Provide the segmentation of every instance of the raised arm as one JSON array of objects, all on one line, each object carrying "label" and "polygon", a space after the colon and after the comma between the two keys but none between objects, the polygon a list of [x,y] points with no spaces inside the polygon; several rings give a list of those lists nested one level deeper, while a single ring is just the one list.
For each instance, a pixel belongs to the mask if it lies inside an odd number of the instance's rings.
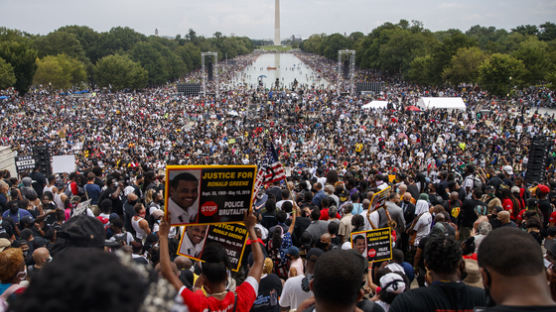
[{"label": "raised arm", "polygon": [[167,218],[164,218],[161,222],[158,233],[159,237],[160,247],[160,265],[162,274],[174,287],[178,291],[184,286],[180,279],[172,271],[169,253],[168,241],[168,237],[170,226]]},{"label": "raised arm", "polygon": [[292,234],[294,230],[297,214],[298,209],[297,208],[297,204],[294,203],[292,213],[292,220],[288,230],[288,233]]},{"label": "raised arm", "polygon": [[259,284],[262,273],[264,260],[264,256],[260,245],[257,241],[258,238],[255,231],[255,225],[257,221],[256,217],[255,217],[252,212],[245,218],[244,222],[249,234],[249,238],[252,242],[251,246],[252,250],[253,258],[254,262],[247,275],[254,277]]}]

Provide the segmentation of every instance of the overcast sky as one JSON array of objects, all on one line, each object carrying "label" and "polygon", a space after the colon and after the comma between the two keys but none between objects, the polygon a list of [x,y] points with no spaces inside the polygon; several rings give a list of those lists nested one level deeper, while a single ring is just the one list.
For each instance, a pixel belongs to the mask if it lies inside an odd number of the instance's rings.
[{"label": "overcast sky", "polygon": [[[273,39],[274,11],[274,0],[91,0],[0,0],[0,26],[14,28],[35,34],[46,34],[62,26],[69,25],[86,25],[100,32],[116,26],[127,26],[147,35],[153,34],[156,27],[161,35],[168,36],[183,35],[191,28],[201,35],[210,36],[218,31],[228,36],[232,34],[258,39]],[[422,21],[425,27],[434,31],[455,28],[465,31],[474,25],[493,26],[509,30],[519,25],[528,24],[539,25],[547,21],[556,22],[556,0],[453,0],[449,1],[431,0],[281,0],[281,35],[282,39],[295,35],[305,38],[314,33],[350,33],[356,31],[368,32],[387,21],[396,23],[401,19]]]}]

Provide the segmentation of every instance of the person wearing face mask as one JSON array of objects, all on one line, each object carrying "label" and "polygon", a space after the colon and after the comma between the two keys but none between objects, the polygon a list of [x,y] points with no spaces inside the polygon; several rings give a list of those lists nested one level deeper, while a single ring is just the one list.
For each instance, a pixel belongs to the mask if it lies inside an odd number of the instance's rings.
[{"label": "person wearing face mask", "polygon": [[504,311],[556,311],[556,304],[551,295],[547,280],[547,274],[543,261],[541,247],[529,234],[518,229],[509,227],[505,227],[493,231],[483,240],[479,248],[478,262],[485,289],[490,296],[491,303],[496,305],[484,310],[489,312]]},{"label": "person wearing face mask", "polygon": [[151,232],[148,222],[145,218],[146,214],[146,210],[142,203],[138,203],[134,205],[134,210],[136,215],[132,217],[131,223],[133,228],[135,231],[137,239],[143,241]]},{"label": "person wearing face mask", "polygon": [[132,192],[130,192],[127,196],[127,200],[124,204],[123,206],[124,218],[124,226],[126,230],[126,231],[131,232],[133,235],[135,232],[132,226],[131,221],[132,218],[135,214],[134,207],[137,202],[138,202],[138,198],[136,194]]},{"label": "person wearing face mask", "polygon": [[52,258],[48,249],[44,247],[40,247],[40,248],[35,249],[32,254],[32,258],[34,262],[34,264],[28,266],[28,270],[30,278],[31,278],[31,276],[38,273],[46,263],[52,262]]},{"label": "person wearing face mask", "polygon": [[2,214],[2,218],[4,219],[8,219],[9,218],[14,224],[18,225],[20,222],[22,218],[27,217],[27,216],[32,218],[32,216],[30,212],[24,209],[19,208],[19,202],[15,200],[13,200],[8,202],[8,210],[7,210]]},{"label": "person wearing face mask", "polygon": [[453,238],[448,235],[437,234],[430,237],[427,242],[424,252],[424,264],[427,270],[427,279],[428,287],[422,287],[397,295],[390,307],[390,312],[407,311],[472,311],[475,306],[484,306],[486,302],[486,298],[482,289],[465,285],[462,281],[464,277],[463,269],[465,265],[462,256],[462,251],[458,242]]}]

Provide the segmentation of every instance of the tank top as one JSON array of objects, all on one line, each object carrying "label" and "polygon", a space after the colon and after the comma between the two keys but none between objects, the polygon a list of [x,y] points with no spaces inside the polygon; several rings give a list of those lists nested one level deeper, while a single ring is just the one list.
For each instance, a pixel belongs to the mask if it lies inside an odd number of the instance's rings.
[{"label": "tank top", "polygon": [[147,235],[145,231],[140,227],[139,222],[144,219],[140,217],[136,220],[133,218],[132,217],[131,222],[132,226],[136,233],[136,237],[141,240],[143,240]]}]

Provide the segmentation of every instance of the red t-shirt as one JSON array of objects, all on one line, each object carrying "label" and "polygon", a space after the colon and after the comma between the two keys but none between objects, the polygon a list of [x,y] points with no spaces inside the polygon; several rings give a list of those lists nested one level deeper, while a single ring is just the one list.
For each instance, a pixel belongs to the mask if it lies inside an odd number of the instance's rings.
[{"label": "red t-shirt", "polygon": [[508,198],[502,200],[502,204],[504,209],[505,210],[509,212],[510,212],[510,216],[513,221],[515,218],[513,210],[514,209],[512,200]]},{"label": "red t-shirt", "polygon": [[326,209],[322,209],[320,212],[320,215],[319,220],[325,220],[325,221],[329,219],[329,212],[328,214],[329,209],[327,208]]},{"label": "red t-shirt", "polygon": [[248,277],[248,279],[236,288],[237,299],[237,303],[235,303],[236,294],[230,291],[223,300],[219,300],[213,297],[206,297],[201,290],[194,292],[184,287],[180,290],[180,294],[188,308],[190,312],[201,312],[209,310],[211,311],[230,312],[234,310],[234,303],[236,306],[236,312],[249,312],[256,298],[256,291],[252,285],[252,283],[258,285],[256,281],[253,277]]}]

